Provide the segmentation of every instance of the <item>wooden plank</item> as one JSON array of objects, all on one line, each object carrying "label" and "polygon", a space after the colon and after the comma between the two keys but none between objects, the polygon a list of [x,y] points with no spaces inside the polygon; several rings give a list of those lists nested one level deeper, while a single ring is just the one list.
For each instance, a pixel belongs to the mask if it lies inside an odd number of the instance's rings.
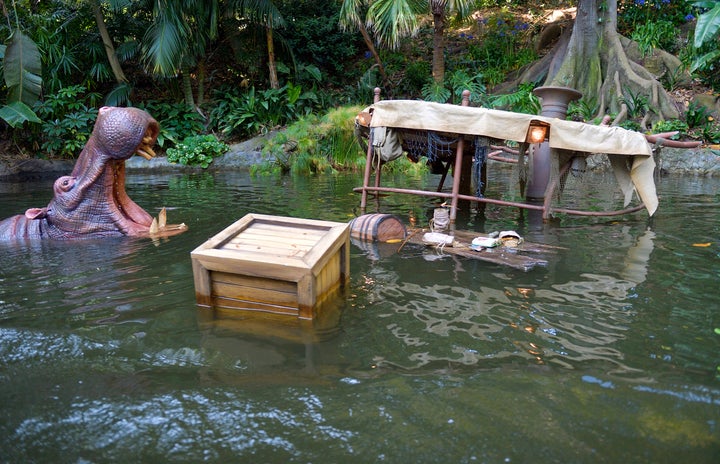
[{"label": "wooden plank", "polygon": [[242,251],[256,253],[264,253],[269,256],[276,255],[281,255],[290,257],[303,258],[312,248],[312,246],[300,245],[289,243],[278,244],[265,241],[250,241],[239,240],[227,243],[220,249],[233,252]]},{"label": "wooden plank", "polygon": [[240,285],[258,288],[269,288],[268,280],[272,280],[271,284],[272,288],[280,291],[296,293],[296,285],[294,282],[290,281],[271,279],[264,277],[254,277],[243,274],[228,273],[222,272],[212,272],[212,280],[218,282],[226,283],[234,285]]},{"label": "wooden plank", "polygon": [[238,299],[219,297],[213,297],[213,307],[232,309],[250,311],[255,311],[264,312],[294,316],[298,316],[298,309],[294,307],[282,306],[282,305],[254,302]]},{"label": "wooden plank", "polygon": [[307,236],[295,235],[289,233],[285,235],[272,234],[263,234],[256,231],[252,233],[248,232],[241,233],[226,243],[241,243],[245,242],[252,243],[265,243],[272,244],[275,246],[286,244],[293,244],[305,246],[310,248],[316,245],[323,237],[316,237],[308,238]]},{"label": "wooden plank", "polygon": [[201,253],[193,254],[193,258],[197,259],[206,269],[218,271],[239,273],[248,275],[269,277],[278,279],[296,281],[301,275],[311,271],[302,259],[294,259],[288,256],[240,251],[229,253],[223,250],[206,250]]},{"label": "wooden plank", "polygon": [[[456,231],[452,232],[459,246],[447,246],[440,249],[442,253],[460,256],[508,266],[517,269],[528,271],[538,266],[547,266],[548,262],[545,258],[527,255],[527,253],[553,253],[557,251],[558,247],[525,242],[516,248],[507,248],[501,246],[478,251],[468,248],[473,238],[487,236],[487,235],[469,231]],[[412,243],[427,246],[422,240],[423,235],[427,230],[416,229],[411,232],[408,241]]]},{"label": "wooden plank", "polygon": [[268,304],[276,304],[284,306],[298,307],[298,300],[296,292],[289,293],[269,288],[264,289],[253,287],[248,287],[235,285],[219,282],[212,282],[212,293],[213,297],[219,297],[235,299]]},{"label": "wooden plank", "polygon": [[196,297],[197,303],[205,306],[209,306],[212,304],[211,297],[212,293],[210,280],[209,271],[203,267],[199,261],[193,259],[192,264]]}]

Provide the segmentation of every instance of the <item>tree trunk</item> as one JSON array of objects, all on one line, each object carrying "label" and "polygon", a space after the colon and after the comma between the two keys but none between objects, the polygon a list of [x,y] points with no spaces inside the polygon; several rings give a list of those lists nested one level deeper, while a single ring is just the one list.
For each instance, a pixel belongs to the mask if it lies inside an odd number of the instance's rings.
[{"label": "tree trunk", "polygon": [[277,71],[276,66],[273,39],[273,33],[272,28],[268,25],[266,28],[266,34],[268,54],[268,62],[270,85],[272,89],[279,89],[279,83],[277,75]]},{"label": "tree trunk", "polygon": [[203,57],[199,59],[197,67],[198,71],[197,72],[198,87],[197,94],[197,106],[199,107],[204,104],[204,100],[205,88],[204,83],[206,75],[206,60],[204,54]]},{"label": "tree trunk", "polygon": [[[579,0],[576,19],[571,33],[563,35],[549,54],[527,68],[514,83],[533,82],[545,76],[544,85],[569,87],[583,92],[583,99],[589,102],[594,100],[598,107],[598,116],[608,113],[614,115],[613,124],[618,124],[628,117],[628,108],[625,101],[634,96],[647,96],[647,111],[640,124],[645,128],[654,121],[679,118],[680,114],[674,100],[663,88],[657,77],[645,68],[636,53],[630,53],[635,44],[617,33],[617,0]],[[675,72],[673,59],[666,59],[667,53],[658,52],[666,72]]]},{"label": "tree trunk", "polygon": [[445,22],[444,7],[438,11],[433,8],[433,22],[434,26],[433,41],[432,75],[435,82],[441,84],[444,80],[445,67],[444,62],[444,38]]},{"label": "tree trunk", "polygon": [[366,45],[372,54],[377,65],[380,73],[384,82],[387,82],[387,77],[386,72],[378,53],[370,36],[364,24],[361,21],[358,25],[358,27]]},{"label": "tree trunk", "polygon": [[90,0],[97,25],[108,59],[110,65],[117,83],[127,83],[128,81],[124,74],[120,63],[115,53],[115,49],[105,23],[99,0]]},{"label": "tree trunk", "polygon": [[185,102],[188,107],[195,109],[195,105],[192,88],[192,83],[190,75],[190,68],[186,65],[182,65],[181,73],[181,77],[182,89],[184,97]]}]

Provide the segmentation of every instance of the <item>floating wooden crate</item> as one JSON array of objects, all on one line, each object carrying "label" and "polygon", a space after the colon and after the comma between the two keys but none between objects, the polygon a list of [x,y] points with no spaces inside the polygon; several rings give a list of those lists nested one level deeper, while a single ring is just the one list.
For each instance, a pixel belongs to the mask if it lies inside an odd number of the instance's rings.
[{"label": "floating wooden crate", "polygon": [[332,294],[349,281],[349,226],[345,223],[254,214],[248,214],[191,252],[197,303],[202,306],[266,312],[291,315],[306,319],[313,319],[316,306],[327,296]]}]

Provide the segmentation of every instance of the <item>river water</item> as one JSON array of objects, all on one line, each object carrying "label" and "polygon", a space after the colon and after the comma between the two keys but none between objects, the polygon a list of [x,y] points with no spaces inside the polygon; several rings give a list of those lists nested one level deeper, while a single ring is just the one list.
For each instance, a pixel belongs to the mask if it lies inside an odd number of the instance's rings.
[{"label": "river water", "polygon": [[[187,233],[163,240],[112,239],[0,245],[0,462],[300,462],[304,463],[375,462],[462,463],[589,462],[720,463],[720,179],[680,177],[659,178],[660,209],[652,221],[642,212],[615,219],[565,218],[545,226],[508,208],[489,208],[482,214],[465,207],[458,217],[458,228],[481,232],[514,229],[529,240],[559,247],[545,256],[549,264],[526,272],[410,245],[390,254],[352,245],[350,287],[329,311],[340,316],[313,333],[209,319],[195,304],[190,251],[249,212],[347,222],[358,212],[360,175],[301,178],[251,177],[245,172],[164,175],[129,174],[128,194],[152,214],[167,206],[169,222],[189,225]],[[0,185],[0,217],[47,204],[53,186],[48,182]],[[434,199],[397,195],[380,198],[381,211],[424,222],[431,215]],[[387,177],[397,186],[427,188],[438,180],[430,175],[421,178]],[[579,188],[607,189],[608,181],[590,176]]]}]

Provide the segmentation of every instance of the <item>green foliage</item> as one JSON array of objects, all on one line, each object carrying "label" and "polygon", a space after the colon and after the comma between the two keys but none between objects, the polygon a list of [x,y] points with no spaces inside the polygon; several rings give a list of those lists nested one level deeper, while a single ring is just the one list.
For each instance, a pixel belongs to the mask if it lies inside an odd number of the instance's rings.
[{"label": "green foliage", "polygon": [[160,147],[164,148],[181,140],[189,135],[196,135],[205,131],[203,119],[200,114],[183,103],[171,103],[150,101],[140,106],[157,120],[160,125],[160,132],[157,142]]},{"label": "green foliage", "polygon": [[466,90],[470,90],[470,101],[473,103],[480,103],[484,101],[486,96],[486,88],[483,82],[483,75],[478,73],[472,76],[462,69],[458,69],[450,73],[448,80],[453,91],[453,95],[454,103],[459,104],[462,102],[462,93]]},{"label": "green foliage", "polygon": [[2,62],[4,78],[8,93],[8,102],[20,101],[30,106],[34,104],[40,97],[42,89],[41,64],[40,52],[34,41],[17,28],[12,34],[4,52],[4,58]]},{"label": "green foliage", "polygon": [[691,71],[701,71],[704,79],[716,88],[720,85],[720,75],[717,71],[720,66],[720,50],[717,45],[720,37],[720,1],[703,1],[695,3],[695,5],[704,9],[703,13],[698,18],[694,38],[694,46],[697,50],[699,55],[692,64]]},{"label": "green foliage", "polygon": [[655,21],[637,25],[633,31],[631,37],[637,44],[643,56],[646,56],[652,53],[653,49],[658,48],[668,51],[672,51],[675,45],[675,26],[671,21],[664,20]]},{"label": "green foliage", "polygon": [[509,11],[502,10],[485,17],[477,18],[478,36],[461,33],[458,39],[468,41],[465,47],[467,51],[465,55],[456,58],[448,63],[449,68],[467,69],[471,68],[476,73],[482,72],[485,85],[493,86],[502,82],[507,74],[535,60],[537,56],[532,47],[528,45],[531,39],[532,28],[527,22],[517,20]]},{"label": "green foliage", "polygon": [[689,104],[689,106],[685,114],[685,121],[690,129],[697,128],[701,128],[709,125],[712,121],[711,112],[705,106],[701,105],[694,101]]},{"label": "green foliage", "polygon": [[[337,85],[354,78],[355,70],[351,67],[346,64],[357,55],[359,49],[364,49],[361,36],[355,30],[346,32],[341,31],[337,26],[339,21],[340,2],[332,0],[299,0],[284,3],[282,9],[287,25],[282,31],[289,49],[293,54],[295,61],[316,65],[322,71],[329,83]],[[298,83],[303,85],[308,84],[306,80],[298,79]]]},{"label": "green foliage", "polygon": [[[618,0],[618,30],[622,35],[630,36],[635,29],[640,26],[661,21],[665,21],[669,22],[675,26],[680,26],[689,20],[687,16],[692,13],[692,1],[680,0]],[[676,36],[673,33],[671,37]]]},{"label": "green foliage", "polygon": [[535,83],[522,83],[516,91],[510,94],[495,95],[491,97],[489,105],[494,108],[499,108],[520,113],[533,114],[539,114],[541,109],[541,105],[539,100],[532,92],[535,86]]},{"label": "green foliage", "polygon": [[433,102],[442,103],[447,103],[450,99],[452,92],[446,87],[444,82],[437,83],[433,78],[430,78],[428,82],[423,86],[422,91],[422,95],[424,100]]},{"label": "green foliage", "polygon": [[88,93],[86,88],[80,84],[59,89],[55,94],[47,96],[44,101],[35,104],[35,112],[43,122],[40,133],[35,135],[36,141],[41,147],[45,155],[49,157],[75,158],[85,145],[91,134],[97,115],[96,105],[100,95],[96,93]]},{"label": "green foliage", "polygon": [[303,115],[311,113],[315,104],[318,100],[315,92],[309,91],[304,92],[300,86],[289,83],[279,89],[268,89],[259,91],[252,87],[243,93],[238,95],[228,89],[216,93],[216,105],[210,113],[211,125],[217,128],[225,135],[242,137],[265,133],[272,129],[288,123]]},{"label": "green foliage", "polygon": [[594,119],[599,114],[599,105],[596,98],[588,98],[584,97],[580,99],[570,102],[568,106],[568,119],[576,119],[584,122],[588,122]]},{"label": "green foliage", "polygon": [[629,118],[640,118],[649,110],[649,96],[646,95],[639,92],[633,93],[631,89],[625,87],[625,91],[619,99],[620,103],[624,103],[627,107],[628,115]]},{"label": "green foliage", "polygon": [[177,163],[190,166],[199,166],[204,169],[209,166],[213,159],[224,154],[229,149],[228,145],[220,141],[212,134],[205,135],[195,135],[187,137],[173,147],[166,150],[168,162]]},{"label": "green foliage", "polygon": [[652,127],[652,132],[654,133],[673,132],[677,130],[678,134],[669,138],[673,140],[677,140],[687,135],[689,129],[688,125],[684,121],[678,120],[667,120],[665,121],[657,121]]},{"label": "green foliage", "polygon": [[[687,68],[684,62],[683,66],[679,66],[673,71],[669,70],[663,74],[660,78],[663,88],[669,92],[675,91],[684,80],[685,75],[687,72]],[[682,57],[679,57],[682,63]],[[683,49],[686,50],[687,48]]]},{"label": "green foliage", "polygon": [[311,114],[300,118],[267,142],[263,148],[264,164],[250,168],[253,174],[283,173],[302,174],[315,174],[327,172],[333,172],[337,169],[356,169],[364,162],[365,154],[360,148],[354,134],[354,118],[361,109],[360,105],[333,109],[321,117]]},{"label": "green foliage", "polygon": [[431,63],[423,60],[416,60],[406,65],[404,78],[401,84],[403,85],[402,91],[408,95],[418,95],[426,82],[431,78]]},{"label": "green foliage", "polygon": [[626,119],[619,124],[619,126],[625,129],[634,131],[638,132],[642,132],[642,126],[635,120],[630,119]]}]

